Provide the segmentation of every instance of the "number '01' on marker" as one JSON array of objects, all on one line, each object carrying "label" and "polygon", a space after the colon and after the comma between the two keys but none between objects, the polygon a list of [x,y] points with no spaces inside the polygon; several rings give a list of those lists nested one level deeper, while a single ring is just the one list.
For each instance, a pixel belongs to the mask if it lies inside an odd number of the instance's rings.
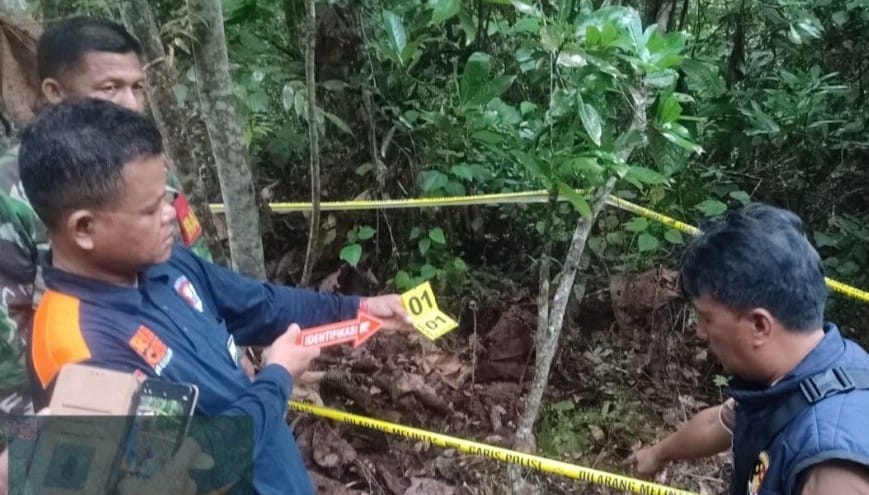
[{"label": "number '01' on marker", "polygon": [[303,330],[296,340],[296,344],[306,347],[327,347],[352,342],[356,348],[373,336],[382,327],[382,321],[366,313],[359,312],[357,318],[315,327]]}]

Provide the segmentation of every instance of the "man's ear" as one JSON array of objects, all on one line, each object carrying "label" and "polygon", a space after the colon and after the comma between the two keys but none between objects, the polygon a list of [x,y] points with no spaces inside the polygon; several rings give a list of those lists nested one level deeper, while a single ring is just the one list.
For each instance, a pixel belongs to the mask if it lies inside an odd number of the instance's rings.
[{"label": "man's ear", "polygon": [[65,229],[70,241],[86,252],[93,250],[95,246],[94,235],[94,228],[95,216],[93,211],[89,210],[76,210],[68,216],[65,225]]},{"label": "man's ear", "polygon": [[775,322],[775,319],[769,311],[763,308],[755,308],[750,311],[747,316],[752,326],[752,340],[755,346],[759,347],[770,339]]},{"label": "man's ear", "polygon": [[53,78],[45,78],[41,84],[41,92],[44,98],[51,104],[58,104],[64,97],[64,93],[63,88],[60,82]]}]

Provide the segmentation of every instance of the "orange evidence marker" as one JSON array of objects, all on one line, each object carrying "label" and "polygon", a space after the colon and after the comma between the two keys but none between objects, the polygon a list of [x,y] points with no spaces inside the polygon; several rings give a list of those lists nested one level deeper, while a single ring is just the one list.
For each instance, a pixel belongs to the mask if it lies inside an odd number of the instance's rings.
[{"label": "orange evidence marker", "polygon": [[382,327],[382,321],[364,312],[359,312],[357,318],[333,323],[302,330],[295,343],[307,347],[318,347],[322,348],[352,342],[356,348],[374,335]]}]

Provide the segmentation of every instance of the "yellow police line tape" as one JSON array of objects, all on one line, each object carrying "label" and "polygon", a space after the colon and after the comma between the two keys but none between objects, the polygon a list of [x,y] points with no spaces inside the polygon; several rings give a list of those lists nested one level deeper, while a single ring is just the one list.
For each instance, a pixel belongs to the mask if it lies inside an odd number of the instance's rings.
[{"label": "yellow police line tape", "polygon": [[[543,190],[522,192],[486,194],[471,196],[455,196],[449,197],[379,200],[357,200],[322,202],[320,206],[322,211],[340,211],[407,208],[501,204],[542,203],[548,201],[549,192]],[[607,199],[607,204],[661,223],[674,229],[693,236],[701,233],[698,228],[617,197],[611,195]],[[869,292],[857,288],[826,277],[827,286],[835,291],[869,304]],[[273,213],[285,213],[306,211],[311,209],[311,202],[278,202],[268,204]],[[225,213],[224,204],[210,204],[213,213]],[[558,199],[567,200],[563,195]]]},{"label": "yellow police line tape", "polygon": [[547,473],[555,474],[595,484],[602,485],[639,494],[658,495],[699,495],[696,493],[606,472],[520,452],[397,424],[305,403],[289,401],[290,408],[298,412],[308,413],[333,420],[380,431],[387,434],[401,436],[414,441],[424,441],[445,448],[450,448],[467,454],[484,456],[499,461],[515,464]]}]

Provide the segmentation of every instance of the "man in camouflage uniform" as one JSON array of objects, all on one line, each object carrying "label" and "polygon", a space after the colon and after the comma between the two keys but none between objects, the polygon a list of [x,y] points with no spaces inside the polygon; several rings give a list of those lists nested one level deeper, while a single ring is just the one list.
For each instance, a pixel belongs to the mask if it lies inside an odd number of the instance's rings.
[{"label": "man in camouflage uniform", "polygon": [[[46,229],[33,211],[21,186],[18,173],[18,146],[0,155],[0,272],[0,415],[33,413],[23,356],[35,309],[44,288],[38,270],[37,258],[49,248]],[[100,19],[77,17],[59,23],[48,29],[40,38],[37,49],[38,67],[42,97],[47,104],[56,103],[66,98],[96,97],[141,112],[146,108],[143,88],[142,49],[138,41],[118,24]],[[178,238],[201,257],[210,261],[211,257],[201,228],[174,176],[170,172],[166,198],[175,206]]]}]

